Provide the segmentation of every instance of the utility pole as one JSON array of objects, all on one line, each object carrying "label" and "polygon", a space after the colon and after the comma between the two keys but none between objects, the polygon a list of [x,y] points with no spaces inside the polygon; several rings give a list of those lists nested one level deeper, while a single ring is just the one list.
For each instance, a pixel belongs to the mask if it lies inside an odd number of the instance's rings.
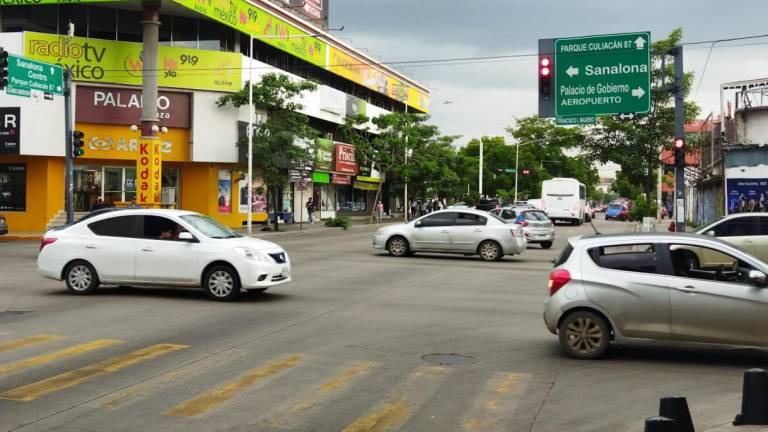
[{"label": "utility pole", "polygon": [[482,139],[480,140],[479,155],[479,192],[481,199],[483,196],[483,157],[484,159],[483,151],[483,147],[484,147]]},{"label": "utility pole", "polygon": [[[683,47],[679,45],[672,48],[672,53],[674,57],[674,76],[675,80],[674,85],[675,118],[674,120],[676,140],[682,139],[684,144],[684,101],[683,78]],[[685,144],[681,148],[676,148],[675,167],[675,205],[676,224],[675,222],[676,232],[685,232],[685,186],[684,182],[685,158]]]},{"label": "utility pole", "polygon": [[73,148],[72,144],[73,138],[72,112],[71,95],[71,74],[69,69],[64,68],[63,72],[64,86],[65,120],[65,203],[66,221],[68,225],[74,222],[73,195]]}]

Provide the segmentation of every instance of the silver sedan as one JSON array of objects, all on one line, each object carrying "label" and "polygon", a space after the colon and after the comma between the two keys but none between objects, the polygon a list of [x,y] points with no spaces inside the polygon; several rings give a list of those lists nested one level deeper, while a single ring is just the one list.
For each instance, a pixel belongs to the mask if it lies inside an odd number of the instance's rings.
[{"label": "silver sedan", "polygon": [[377,249],[386,249],[392,256],[404,256],[417,252],[430,252],[453,253],[468,255],[478,254],[484,261],[496,261],[507,255],[521,254],[525,249],[526,243],[521,230],[518,226],[508,224],[497,217],[486,212],[472,209],[449,209],[431,213],[408,223],[391,225],[380,229],[374,234],[373,247]]},{"label": "silver sedan", "polygon": [[768,346],[768,301],[767,264],[729,244],[713,238],[693,234],[653,233],[598,235],[571,239],[555,263],[549,282],[549,296],[545,302],[544,321],[549,331],[558,335],[561,346],[568,355],[582,359],[594,359],[603,355],[612,341],[616,343],[636,339],[758,346]]},{"label": "silver sedan", "polygon": [[540,244],[542,248],[547,249],[551,248],[555,239],[555,230],[553,225],[546,213],[541,210],[529,207],[511,207],[511,208],[492,209],[488,212],[500,217],[509,223],[513,223],[522,227],[524,236],[529,244],[534,243]]}]

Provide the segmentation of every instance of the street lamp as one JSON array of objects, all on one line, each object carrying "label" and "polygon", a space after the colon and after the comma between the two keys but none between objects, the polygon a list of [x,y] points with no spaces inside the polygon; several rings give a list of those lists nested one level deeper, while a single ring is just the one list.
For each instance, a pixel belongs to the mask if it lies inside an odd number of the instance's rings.
[{"label": "street lamp", "polygon": [[[519,152],[519,147],[523,145],[542,142],[548,140],[545,138],[515,144],[516,149],[515,168],[515,183],[514,202],[517,202],[518,194],[518,180],[519,172],[518,174]],[[482,154],[482,145],[481,147],[481,156]]]}]

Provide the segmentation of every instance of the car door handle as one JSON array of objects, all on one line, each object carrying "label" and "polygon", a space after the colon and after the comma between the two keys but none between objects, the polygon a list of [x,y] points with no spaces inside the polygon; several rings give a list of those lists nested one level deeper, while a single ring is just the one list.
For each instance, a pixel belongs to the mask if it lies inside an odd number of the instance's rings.
[{"label": "car door handle", "polygon": [[692,293],[696,292],[696,290],[694,286],[693,286],[687,285],[689,286],[681,287],[675,287],[676,290],[688,293]]},{"label": "car door handle", "polygon": [[476,229],[473,231],[477,233],[482,232],[482,229]]},{"label": "car door handle", "polygon": [[745,238],[744,243],[751,244],[754,242],[750,239],[746,239]]},{"label": "car door handle", "polygon": [[451,231],[448,230],[441,230],[441,233],[447,234]]},{"label": "car door handle", "polygon": [[98,249],[98,247],[94,244],[86,244],[85,248],[88,249]]},{"label": "car door handle", "polygon": [[141,249],[143,251],[148,252],[152,252],[155,250],[151,247],[145,247]]}]

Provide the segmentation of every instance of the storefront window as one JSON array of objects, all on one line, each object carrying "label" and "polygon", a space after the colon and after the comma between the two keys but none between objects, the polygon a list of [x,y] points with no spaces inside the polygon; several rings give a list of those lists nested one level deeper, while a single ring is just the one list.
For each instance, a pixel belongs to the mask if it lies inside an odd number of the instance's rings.
[{"label": "storefront window", "polygon": [[123,167],[104,167],[104,202],[109,206],[113,207],[123,201],[123,192],[122,188],[123,184]]},{"label": "storefront window", "polygon": [[141,22],[142,16],[140,12],[122,10],[118,10],[118,22],[117,26],[118,36],[118,40],[122,41],[137,42],[142,42],[143,38],[142,26]]},{"label": "storefront window", "polygon": [[197,48],[197,20],[188,18],[178,17],[173,17],[173,23],[172,34],[173,46],[192,48]]},{"label": "storefront window", "polygon": [[117,14],[115,9],[92,7],[88,7],[88,37],[109,40],[116,40],[116,24]]},{"label": "storefront window", "polygon": [[178,200],[179,170],[178,168],[172,167],[164,167],[162,170],[162,205],[174,208],[177,206]]},{"label": "storefront window", "polygon": [[57,6],[41,6],[43,5],[32,8],[18,7],[6,7],[2,8],[2,32],[32,31],[56,34],[57,28]]},{"label": "storefront window", "polygon": [[91,207],[97,198],[101,196],[102,184],[102,167],[88,166],[75,166],[73,175],[74,201],[74,210],[80,212],[90,211]]},{"label": "storefront window", "polygon": [[339,185],[337,191],[337,210],[344,212],[362,212],[367,210],[367,204],[366,199],[367,195],[367,191],[355,189],[350,185],[348,186],[343,186]]},{"label": "storefront window", "polygon": [[335,186],[331,184],[315,184],[314,187],[313,199],[320,205],[320,210],[325,211],[334,211],[335,209],[336,196],[335,191]]},{"label": "storefront window", "polygon": [[232,51],[234,48],[234,31],[216,22],[204,20],[199,20],[199,33],[198,37],[199,41],[199,49],[222,51]]},{"label": "storefront window", "polygon": [[[69,26],[70,21],[74,26],[74,36],[83,37],[87,37],[87,8],[82,6],[66,5],[60,5],[58,12],[58,18],[59,22],[58,29],[58,34],[68,34]],[[33,8],[29,8],[30,13],[36,12],[38,5]]]},{"label": "storefront window", "polygon": [[26,211],[26,164],[0,164],[0,210],[7,211]]},{"label": "storefront window", "polygon": [[125,168],[125,181],[124,185],[125,201],[129,202],[134,199],[136,199],[136,168]]}]

